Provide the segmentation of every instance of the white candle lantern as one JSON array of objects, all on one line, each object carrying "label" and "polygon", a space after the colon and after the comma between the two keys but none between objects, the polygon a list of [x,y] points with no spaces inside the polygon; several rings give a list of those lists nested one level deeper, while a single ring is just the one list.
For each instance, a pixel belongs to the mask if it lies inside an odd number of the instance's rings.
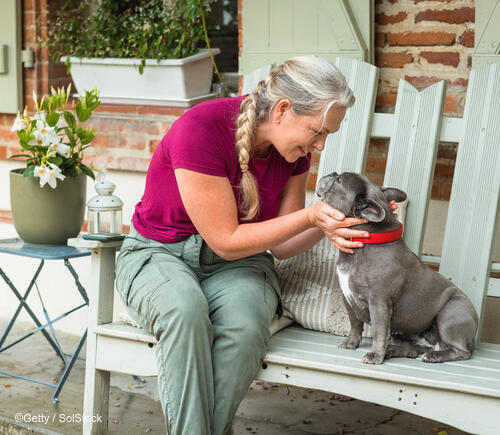
[{"label": "white candle lantern", "polygon": [[123,203],[121,199],[113,195],[116,185],[108,180],[103,180],[95,183],[95,188],[98,194],[90,199],[87,204],[88,212],[88,228],[89,234],[95,234],[116,235],[122,233],[122,211]]}]

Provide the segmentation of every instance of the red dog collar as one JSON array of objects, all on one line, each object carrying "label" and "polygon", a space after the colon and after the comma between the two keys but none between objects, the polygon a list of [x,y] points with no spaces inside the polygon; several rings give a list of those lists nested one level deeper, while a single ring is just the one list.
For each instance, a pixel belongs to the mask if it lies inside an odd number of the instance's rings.
[{"label": "red dog collar", "polygon": [[370,236],[367,238],[353,238],[349,240],[356,242],[368,243],[375,244],[379,244],[391,242],[398,240],[402,237],[403,231],[403,225],[401,224],[399,228],[385,232],[379,233],[370,233]]}]

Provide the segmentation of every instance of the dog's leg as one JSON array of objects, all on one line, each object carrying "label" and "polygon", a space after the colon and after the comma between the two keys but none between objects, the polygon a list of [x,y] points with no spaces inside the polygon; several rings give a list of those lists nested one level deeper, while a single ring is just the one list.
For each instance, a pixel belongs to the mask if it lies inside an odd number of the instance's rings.
[{"label": "dog's leg", "polygon": [[361,320],[357,319],[353,309],[348,302],[344,296],[343,298],[345,307],[349,317],[351,329],[347,338],[340,343],[339,343],[338,347],[342,348],[351,349],[357,349],[361,343],[364,324]]},{"label": "dog's leg", "polygon": [[381,364],[384,360],[387,348],[390,325],[390,321],[392,316],[392,304],[387,303],[370,300],[369,307],[371,321],[373,341],[371,351],[366,354],[362,359],[362,363],[373,364]]},{"label": "dog's leg", "polygon": [[417,358],[419,353],[419,347],[406,340],[403,340],[393,335],[391,338],[391,343],[388,345],[387,350],[385,355],[385,359],[395,358],[400,357]]},{"label": "dog's leg", "polygon": [[427,362],[441,362],[459,360],[466,360],[471,357],[474,347],[475,335],[478,323],[476,314],[472,305],[465,295],[457,292],[443,307],[436,317],[436,325],[439,337],[439,345],[441,349],[427,351],[422,357],[422,361]]}]

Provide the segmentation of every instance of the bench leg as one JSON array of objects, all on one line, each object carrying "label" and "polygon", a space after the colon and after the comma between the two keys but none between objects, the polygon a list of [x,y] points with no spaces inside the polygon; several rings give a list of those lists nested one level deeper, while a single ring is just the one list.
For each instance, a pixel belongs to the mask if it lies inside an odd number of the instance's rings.
[{"label": "bench leg", "polygon": [[113,313],[115,248],[97,248],[92,250],[91,265],[92,283],[89,301],[89,315],[85,379],[84,400],[84,418],[83,435],[107,433],[109,414],[109,400],[110,372],[96,369],[96,359],[98,352],[98,339],[93,330],[96,326],[111,322]]}]

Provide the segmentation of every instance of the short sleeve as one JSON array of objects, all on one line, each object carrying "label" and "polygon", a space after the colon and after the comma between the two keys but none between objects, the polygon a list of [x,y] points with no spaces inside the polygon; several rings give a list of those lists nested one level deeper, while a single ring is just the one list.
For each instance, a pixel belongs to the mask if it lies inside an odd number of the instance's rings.
[{"label": "short sleeve", "polygon": [[194,126],[189,120],[183,120],[174,124],[165,139],[166,141],[165,148],[171,163],[173,169],[186,169],[210,175],[227,177],[227,156],[224,156],[222,144],[214,136],[209,130],[206,125],[199,125]]},{"label": "short sleeve", "polygon": [[295,167],[292,173],[292,176],[299,175],[309,170],[311,162],[311,153],[308,153],[306,156],[299,158],[295,164]]}]

